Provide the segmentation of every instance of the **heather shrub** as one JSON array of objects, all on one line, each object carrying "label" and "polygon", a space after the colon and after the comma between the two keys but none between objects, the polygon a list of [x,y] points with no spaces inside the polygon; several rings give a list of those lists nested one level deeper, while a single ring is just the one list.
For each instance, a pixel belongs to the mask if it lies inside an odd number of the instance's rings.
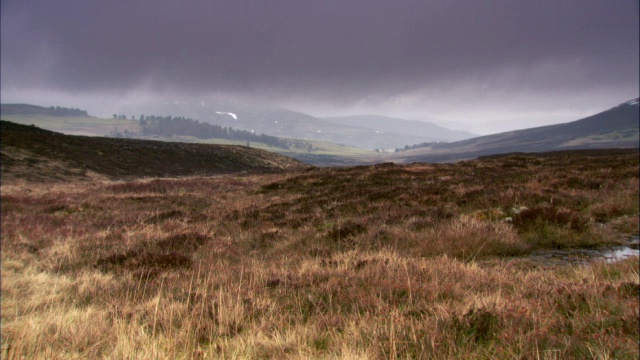
[{"label": "heather shrub", "polygon": [[327,237],[335,241],[344,240],[350,238],[367,231],[366,226],[353,221],[349,220],[345,222],[340,224],[336,224],[327,232]]},{"label": "heather shrub", "polygon": [[538,206],[530,208],[524,209],[513,216],[513,225],[520,230],[526,230],[550,225],[565,226],[572,230],[580,232],[586,230],[589,225],[589,219],[577,212],[567,209],[550,206]]},{"label": "heather shrub", "polygon": [[447,164],[384,165],[317,169],[290,173],[112,182],[2,184],[2,335],[1,358],[158,358],[201,359],[213,358],[374,359],[638,359],[638,258],[612,263],[594,261],[585,266],[550,264],[529,253],[535,250],[614,244],[638,232],[638,151],[520,154]]}]

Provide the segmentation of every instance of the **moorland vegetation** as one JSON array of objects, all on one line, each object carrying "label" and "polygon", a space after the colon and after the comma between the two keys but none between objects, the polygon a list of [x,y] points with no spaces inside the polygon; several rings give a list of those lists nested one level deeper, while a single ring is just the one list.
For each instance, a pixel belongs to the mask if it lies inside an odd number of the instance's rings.
[{"label": "moorland vegetation", "polygon": [[285,156],[243,146],[230,146],[113,138],[77,136],[66,135],[32,126],[27,126],[6,121],[0,121],[2,154],[1,160],[2,180],[22,179],[32,181],[100,179],[131,179],[143,177],[155,177],[222,174],[227,173],[280,171],[284,169],[307,168],[305,164]]},{"label": "moorland vegetation", "polygon": [[212,176],[38,183],[13,177],[2,183],[2,358],[333,358],[402,359],[407,358],[638,359],[639,279],[637,258],[614,263],[594,262],[584,266],[550,266],[527,256],[540,249],[596,247],[619,244],[638,232],[638,150],[571,151],[541,154],[513,154],[448,164],[391,164],[338,168],[310,168],[263,174],[241,173]]}]

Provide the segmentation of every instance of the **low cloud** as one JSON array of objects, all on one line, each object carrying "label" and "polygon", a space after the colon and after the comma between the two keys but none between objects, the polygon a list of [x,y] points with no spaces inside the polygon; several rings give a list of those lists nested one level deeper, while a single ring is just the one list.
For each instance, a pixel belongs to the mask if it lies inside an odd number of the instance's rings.
[{"label": "low cloud", "polygon": [[638,2],[593,0],[574,2],[543,1],[521,2],[499,0],[477,3],[408,1],[325,1],[321,2],[279,1],[133,1],[87,2],[71,0],[49,1],[7,1],[1,2],[2,98],[28,101],[25,94],[56,94],[60,97],[76,97],[80,102],[102,97],[127,102],[139,96],[160,98],[170,96],[198,97],[221,96],[288,107],[321,115],[360,112],[373,112],[417,118],[461,116],[460,121],[481,121],[473,113],[515,114],[513,107],[532,112],[538,106],[578,113],[590,108],[611,106],[639,95]]}]

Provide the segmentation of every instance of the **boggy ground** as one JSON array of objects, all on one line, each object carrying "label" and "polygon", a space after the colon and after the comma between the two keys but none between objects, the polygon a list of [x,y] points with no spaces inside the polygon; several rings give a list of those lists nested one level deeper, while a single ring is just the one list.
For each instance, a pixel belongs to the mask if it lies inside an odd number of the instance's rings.
[{"label": "boggy ground", "polygon": [[547,248],[590,247],[619,243],[638,231],[638,150],[509,155],[451,164],[380,165],[363,167],[318,169],[282,174],[246,175],[127,181],[38,184],[15,182],[2,184],[2,358],[346,358],[392,359],[401,358],[517,358],[528,359],[639,358],[639,279],[637,258],[613,264],[549,267],[525,258],[530,251]]}]

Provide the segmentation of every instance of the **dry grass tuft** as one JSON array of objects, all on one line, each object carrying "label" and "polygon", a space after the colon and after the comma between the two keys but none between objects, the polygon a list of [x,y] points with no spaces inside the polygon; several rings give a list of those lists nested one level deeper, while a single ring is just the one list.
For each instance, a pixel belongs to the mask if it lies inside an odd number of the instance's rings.
[{"label": "dry grass tuft", "polygon": [[422,247],[424,255],[435,255],[441,253],[461,259],[473,260],[488,256],[512,256],[525,254],[530,248],[517,234],[513,227],[509,224],[504,222],[490,222],[476,219],[470,216],[463,215],[458,218],[443,224],[431,231],[426,238]]}]

